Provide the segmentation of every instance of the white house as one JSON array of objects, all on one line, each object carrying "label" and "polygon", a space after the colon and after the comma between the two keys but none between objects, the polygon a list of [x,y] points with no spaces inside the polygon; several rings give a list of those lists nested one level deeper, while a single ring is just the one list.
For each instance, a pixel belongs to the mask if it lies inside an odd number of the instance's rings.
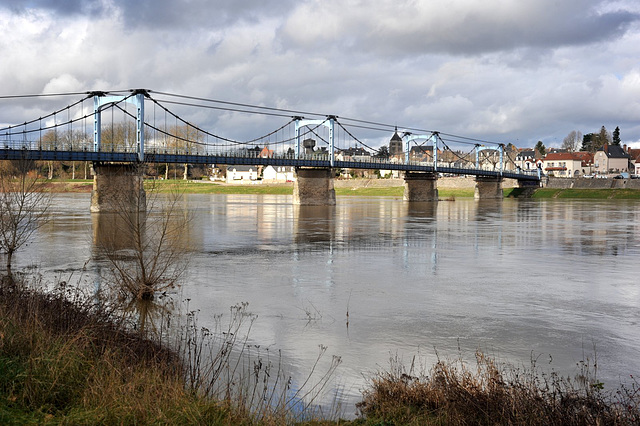
[{"label": "white house", "polygon": [[577,177],[581,175],[582,171],[582,158],[574,153],[564,152],[559,152],[555,153],[551,153],[546,155],[543,160],[543,170],[546,174],[553,175],[557,177]]},{"label": "white house", "polygon": [[257,166],[247,166],[237,165],[235,166],[228,166],[227,170],[226,179],[226,183],[247,183],[258,180],[258,170]]},{"label": "white house", "polygon": [[274,167],[269,165],[264,168],[263,173],[263,182],[291,182],[295,180],[295,168],[288,166],[280,166]]}]

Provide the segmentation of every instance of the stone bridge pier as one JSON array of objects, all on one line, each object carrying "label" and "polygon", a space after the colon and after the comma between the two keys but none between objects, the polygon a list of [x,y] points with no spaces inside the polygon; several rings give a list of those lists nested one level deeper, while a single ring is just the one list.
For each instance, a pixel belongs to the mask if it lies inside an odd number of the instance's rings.
[{"label": "stone bridge pier", "polygon": [[143,182],[143,170],[141,166],[134,164],[113,164],[93,163],[94,176],[93,189],[91,195],[91,212],[98,213],[118,213],[146,210],[146,195]]},{"label": "stone bridge pier", "polygon": [[404,179],[404,191],[403,198],[405,201],[416,202],[438,201],[437,178],[437,173],[414,172],[406,171]]},{"label": "stone bridge pier", "polygon": [[320,168],[296,167],[296,178],[294,183],[293,196],[293,203],[297,205],[317,206],[322,205],[336,205],[335,192],[333,178],[333,173],[331,168]]},{"label": "stone bridge pier", "polygon": [[523,198],[528,198],[532,196],[536,189],[540,187],[540,181],[524,180],[518,180],[518,196],[525,197]]},{"label": "stone bridge pier", "polygon": [[502,177],[490,176],[476,176],[476,183],[474,197],[477,200],[503,199],[502,181],[503,181]]}]

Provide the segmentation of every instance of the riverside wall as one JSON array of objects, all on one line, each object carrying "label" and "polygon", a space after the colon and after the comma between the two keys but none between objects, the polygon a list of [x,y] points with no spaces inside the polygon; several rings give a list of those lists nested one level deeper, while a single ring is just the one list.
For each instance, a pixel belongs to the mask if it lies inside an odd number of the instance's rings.
[{"label": "riverside wall", "polygon": [[548,188],[561,189],[640,189],[640,179],[613,179],[591,178],[565,178],[549,177],[543,180],[543,186]]},{"label": "riverside wall", "polygon": [[[403,187],[405,183],[404,179],[364,179],[359,178],[355,179],[334,179],[334,188],[365,188],[369,187],[374,188],[399,187]],[[474,177],[441,177],[437,179],[437,187],[441,189],[474,189],[476,186],[476,181]],[[512,188],[518,186],[517,180],[511,179],[504,179],[502,184],[503,188]]]}]

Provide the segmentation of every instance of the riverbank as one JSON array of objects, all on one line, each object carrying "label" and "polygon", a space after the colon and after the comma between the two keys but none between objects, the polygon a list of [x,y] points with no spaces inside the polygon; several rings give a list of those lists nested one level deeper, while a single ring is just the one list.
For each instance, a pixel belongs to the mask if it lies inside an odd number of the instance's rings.
[{"label": "riverbank", "polygon": [[530,370],[500,365],[479,351],[476,355],[477,370],[460,360],[438,362],[429,372],[417,372],[394,359],[388,372],[381,372],[370,379],[370,386],[363,391],[363,399],[358,405],[361,417],[354,420],[342,420],[319,416],[301,416],[296,405],[256,413],[245,410],[244,401],[231,399],[221,400],[203,396],[187,384],[183,360],[160,340],[150,340],[141,332],[126,328],[114,313],[96,309],[61,282],[51,293],[44,293],[6,285],[0,288],[0,423],[5,424],[262,424],[334,425],[415,424],[563,424],[567,425],[604,424],[632,425],[640,419],[640,400],[636,388],[622,387],[615,392],[604,392],[588,361],[582,367],[584,383],[576,384],[568,378],[540,376],[534,365]]},{"label": "riverbank", "polygon": [[0,424],[212,424],[223,422],[233,423],[234,414],[219,403],[201,399],[189,392],[182,378],[180,362],[173,352],[137,333],[127,331],[107,313],[94,310],[91,304],[74,299],[72,290],[59,285],[52,293],[42,293],[19,287],[3,286],[0,290]]},{"label": "riverbank", "polygon": [[[197,181],[169,180],[167,181],[147,181],[147,188],[154,187],[161,192],[171,191],[177,184],[181,191],[191,194],[248,194],[291,195],[293,190],[293,183],[229,184]],[[519,188],[513,187],[507,187],[503,189],[505,198],[610,199],[640,199],[640,189],[626,188],[577,188],[561,187],[536,188],[531,191],[523,191]],[[336,180],[334,185],[337,196],[360,196],[391,197],[402,198],[404,190],[402,180],[381,179],[377,180],[361,179],[352,180]],[[441,179],[438,190],[440,199],[470,198],[474,197],[473,179],[458,179],[454,178],[449,180]],[[74,181],[53,181],[48,184],[48,188],[57,193],[90,193],[92,189],[92,180],[76,180]]]}]

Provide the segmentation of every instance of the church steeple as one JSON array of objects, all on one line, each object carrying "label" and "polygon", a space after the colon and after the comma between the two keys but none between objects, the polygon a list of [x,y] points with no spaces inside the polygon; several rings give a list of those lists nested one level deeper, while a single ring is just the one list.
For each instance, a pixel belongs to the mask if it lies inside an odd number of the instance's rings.
[{"label": "church steeple", "polygon": [[403,153],[403,144],[402,139],[398,134],[397,126],[396,125],[394,133],[390,140],[389,145],[389,154],[393,156],[394,155],[398,155]]}]

